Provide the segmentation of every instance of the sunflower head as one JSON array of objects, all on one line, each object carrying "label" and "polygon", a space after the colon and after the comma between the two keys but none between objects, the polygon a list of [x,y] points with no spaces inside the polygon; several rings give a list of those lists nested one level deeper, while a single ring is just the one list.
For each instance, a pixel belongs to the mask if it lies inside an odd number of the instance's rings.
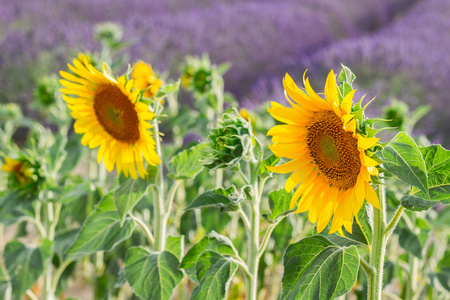
[{"label": "sunflower head", "polygon": [[210,91],[213,79],[213,67],[208,57],[197,58],[188,56],[182,72],[181,81],[182,85],[186,88],[200,95],[204,95]]},{"label": "sunflower head", "polygon": [[134,80],[135,84],[135,87],[139,89],[144,91],[142,95],[146,98],[150,98],[155,97],[159,89],[164,85],[164,81],[158,78],[154,72],[151,65],[146,63],[142,61],[138,61],[133,67],[133,72],[132,70],[131,76]]},{"label": "sunflower head", "polygon": [[102,73],[89,64],[84,64],[75,58],[73,65],[68,65],[74,75],[63,71],[59,72],[64,79],[59,81],[65,88],[60,90],[63,98],[67,103],[72,112],[71,116],[76,120],[74,126],[75,132],[84,135],[80,143],[91,148],[100,147],[97,154],[98,164],[103,159],[108,171],[111,172],[115,166],[119,174],[123,171],[126,177],[130,176],[136,180],[138,174],[143,178],[147,173],[144,167],[144,159],[151,165],[159,164],[160,160],[155,151],[155,142],[148,130],[153,127],[149,122],[154,116],[147,105],[140,101],[141,89],[134,89],[134,80],[127,80],[126,76],[121,76],[117,80],[107,73],[105,63]]},{"label": "sunflower head", "polygon": [[210,134],[208,138],[210,140],[207,158],[204,164],[206,167],[211,169],[231,167],[235,165],[242,159],[243,159],[250,149],[252,143],[251,126],[249,122],[244,119],[239,115],[224,114],[221,122],[218,128],[214,129]]},{"label": "sunflower head", "polygon": [[37,184],[40,178],[40,166],[39,164],[28,159],[24,158],[13,159],[8,157],[4,157],[4,163],[2,166],[2,170],[7,173],[9,173],[9,179],[8,183],[9,187],[14,188],[14,187],[22,189],[23,187]]},{"label": "sunflower head", "polygon": [[350,90],[342,94],[343,89],[338,89],[334,72],[330,71],[325,86],[323,99],[312,88],[307,77],[303,76],[305,90],[300,89],[287,73],[283,81],[286,97],[290,105],[290,108],[274,102],[268,111],[277,120],[285,124],[273,126],[267,134],[273,136],[270,148],[276,156],[286,158],[289,162],[268,169],[277,173],[291,173],[285,184],[286,191],[290,192],[297,187],[291,201],[291,208],[297,205],[297,213],[309,211],[308,216],[310,221],[317,224],[317,229],[320,233],[332,219],[330,233],[341,231],[342,225],[351,233],[353,218],[361,208],[365,199],[375,207],[379,208],[379,202],[376,194],[369,182],[378,174],[376,167],[379,163],[370,157],[372,153],[367,151],[375,146],[380,139],[368,136],[360,129],[364,122],[357,121],[362,114],[360,109],[356,111],[352,107],[355,90]]}]

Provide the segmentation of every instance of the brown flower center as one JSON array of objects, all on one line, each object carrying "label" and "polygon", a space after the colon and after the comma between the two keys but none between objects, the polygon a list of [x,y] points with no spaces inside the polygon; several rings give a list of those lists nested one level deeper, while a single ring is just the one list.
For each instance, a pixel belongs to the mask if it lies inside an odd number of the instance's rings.
[{"label": "brown flower center", "polygon": [[107,132],[118,141],[124,142],[132,144],[139,140],[140,136],[139,129],[139,122],[138,117],[133,105],[125,94],[118,87],[107,84],[102,84],[97,87],[94,99],[94,108],[98,121]]},{"label": "brown flower center", "polygon": [[361,163],[359,153],[357,146],[357,139],[353,137],[351,132],[348,132],[343,129],[343,124],[339,117],[332,111],[322,111],[315,114],[308,128],[306,139],[310,157],[312,158],[320,173],[330,184],[345,190],[355,186],[361,167]]}]

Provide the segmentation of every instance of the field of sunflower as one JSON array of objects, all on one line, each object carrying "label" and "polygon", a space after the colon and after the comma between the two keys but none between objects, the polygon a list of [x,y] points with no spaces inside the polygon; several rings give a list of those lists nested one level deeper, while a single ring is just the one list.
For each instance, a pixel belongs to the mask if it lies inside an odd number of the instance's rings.
[{"label": "field of sunflower", "polygon": [[450,300],[450,252],[449,241],[450,163],[447,82],[450,70],[450,2],[446,0],[344,0],[337,2],[322,0],[247,0],[89,1],[26,0],[0,2],[0,300],[125,299],[241,299],[254,300],[291,299]]}]

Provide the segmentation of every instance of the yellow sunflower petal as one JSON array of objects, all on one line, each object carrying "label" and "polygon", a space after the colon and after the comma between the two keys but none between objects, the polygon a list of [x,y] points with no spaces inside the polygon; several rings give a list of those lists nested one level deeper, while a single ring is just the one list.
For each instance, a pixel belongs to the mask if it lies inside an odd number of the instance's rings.
[{"label": "yellow sunflower petal", "polygon": [[358,136],[358,150],[361,151],[363,151],[372,148],[380,139],[375,137],[365,138],[361,136]]},{"label": "yellow sunflower petal", "polygon": [[376,193],[372,187],[368,182],[365,182],[365,197],[368,202],[373,206],[378,209],[380,209],[380,205],[378,197]]},{"label": "yellow sunflower petal", "polygon": [[306,180],[304,179],[308,178],[308,176],[312,177],[311,174],[313,174],[314,168],[313,164],[309,164],[302,169],[296,171],[290,175],[285,184],[285,189],[288,193],[292,191],[295,186]]},{"label": "yellow sunflower petal", "polygon": [[362,164],[367,167],[374,167],[380,164],[375,160],[369,157],[363,152],[361,152],[360,155]]},{"label": "yellow sunflower petal", "polygon": [[310,163],[310,161],[303,158],[299,158],[299,159],[292,160],[284,164],[272,167],[270,166],[266,166],[266,168],[275,173],[283,174],[290,173],[294,171],[302,168],[308,164]]}]

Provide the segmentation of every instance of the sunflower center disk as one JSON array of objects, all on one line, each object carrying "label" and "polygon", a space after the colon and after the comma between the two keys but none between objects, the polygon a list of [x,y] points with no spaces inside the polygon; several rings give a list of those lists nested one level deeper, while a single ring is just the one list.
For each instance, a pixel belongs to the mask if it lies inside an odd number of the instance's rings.
[{"label": "sunflower center disk", "polygon": [[127,143],[134,143],[139,140],[140,136],[139,129],[139,122],[138,117],[133,105],[125,94],[116,86],[103,84],[98,86],[94,99],[94,108],[97,119],[104,129],[113,137],[117,140]]},{"label": "sunflower center disk", "polygon": [[355,186],[361,167],[359,152],[357,146],[357,139],[353,137],[351,132],[348,132],[343,129],[343,124],[339,117],[332,111],[322,111],[316,113],[308,128],[306,140],[310,156],[317,167],[321,175],[332,185],[340,188],[344,190]]}]

